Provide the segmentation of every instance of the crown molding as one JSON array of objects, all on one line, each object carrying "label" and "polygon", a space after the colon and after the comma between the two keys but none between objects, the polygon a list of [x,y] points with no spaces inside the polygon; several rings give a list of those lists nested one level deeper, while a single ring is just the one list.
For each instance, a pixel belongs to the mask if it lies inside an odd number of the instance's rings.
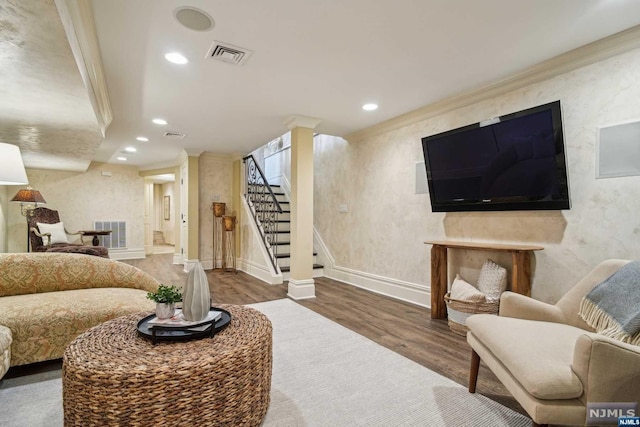
[{"label": "crown molding", "polygon": [[106,131],[113,118],[111,106],[106,83],[99,44],[97,39],[92,7],[90,0],[54,0],[74,57],[94,111],[102,136],[105,137]]},{"label": "crown molding", "polygon": [[174,174],[175,172],[175,166],[173,167],[168,167],[156,169],[144,170],[140,170],[138,171],[138,175],[142,177],[147,177],[166,174]]},{"label": "crown molding", "polygon": [[444,113],[504,94],[509,92],[612,57],[635,49],[640,48],[640,26],[636,26],[557,56],[528,68],[521,72],[507,78],[483,87],[460,93],[425,106],[418,109],[344,136],[347,141],[356,142],[410,125]]},{"label": "crown molding", "polygon": [[313,129],[321,122],[321,119],[311,117],[294,115],[286,119],[283,123],[286,126],[291,130],[298,127]]}]

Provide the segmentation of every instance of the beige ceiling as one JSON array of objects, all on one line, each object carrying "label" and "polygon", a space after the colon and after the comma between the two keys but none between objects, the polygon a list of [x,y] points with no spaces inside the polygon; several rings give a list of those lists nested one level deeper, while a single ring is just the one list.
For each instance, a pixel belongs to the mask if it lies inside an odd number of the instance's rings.
[{"label": "beige ceiling", "polygon": [[102,138],[93,110],[73,56],[53,0],[5,0],[0,3],[0,141],[19,145],[26,165],[35,168],[70,170],[85,170],[94,158]]},{"label": "beige ceiling", "polygon": [[[287,131],[284,121],[293,114],[321,119],[316,131],[336,135],[347,135],[445,98],[508,78],[534,65],[607,36],[640,24],[640,1],[632,0],[390,0],[241,0],[8,0],[0,3],[0,141],[21,145],[27,167],[81,170],[92,160],[115,163],[125,146],[135,146],[139,152],[128,156],[127,163],[150,169],[173,164],[181,152],[247,153]],[[56,7],[78,3],[91,5],[113,119],[102,141],[100,112],[94,113],[95,102],[78,69]],[[215,40],[249,49],[254,52],[245,65],[237,66],[204,58]],[[187,5],[205,10],[216,22],[211,31],[196,31],[183,27],[173,16],[178,7]],[[185,65],[170,64],[162,57],[169,51],[181,51],[190,61]],[[381,106],[376,112],[363,112],[361,104],[374,101]],[[166,130],[187,133],[183,140],[161,136]],[[153,117],[162,117],[170,123],[162,128],[151,123]],[[142,134],[151,140],[142,144],[134,139]]]}]

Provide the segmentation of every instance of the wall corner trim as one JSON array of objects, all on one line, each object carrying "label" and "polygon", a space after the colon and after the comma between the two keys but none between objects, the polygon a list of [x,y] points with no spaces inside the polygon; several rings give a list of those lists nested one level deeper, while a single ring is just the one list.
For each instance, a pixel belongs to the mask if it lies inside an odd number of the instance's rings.
[{"label": "wall corner trim", "polygon": [[92,6],[90,0],[54,0],[72,52],[92,105],[102,136],[104,137],[113,117],[104,71],[99,44],[97,38]]}]

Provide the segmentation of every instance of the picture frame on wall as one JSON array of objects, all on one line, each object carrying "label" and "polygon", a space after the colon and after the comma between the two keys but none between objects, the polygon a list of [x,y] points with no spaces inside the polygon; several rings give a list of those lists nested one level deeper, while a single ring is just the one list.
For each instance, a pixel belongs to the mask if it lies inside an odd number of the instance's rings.
[{"label": "picture frame on wall", "polygon": [[170,220],[170,196],[166,195],[168,196],[164,196],[163,200],[163,204],[164,220]]}]

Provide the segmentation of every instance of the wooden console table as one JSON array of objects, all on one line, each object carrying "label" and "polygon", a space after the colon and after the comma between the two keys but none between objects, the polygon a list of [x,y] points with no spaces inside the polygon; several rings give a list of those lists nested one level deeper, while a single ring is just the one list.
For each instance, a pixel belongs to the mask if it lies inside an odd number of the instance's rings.
[{"label": "wooden console table", "polygon": [[431,319],[442,319],[447,317],[444,297],[448,289],[448,271],[447,252],[448,248],[457,249],[512,252],[512,266],[511,291],[529,296],[531,291],[531,274],[530,255],[532,251],[543,250],[541,246],[473,242],[453,241],[428,241],[424,243],[433,245],[431,252]]}]

